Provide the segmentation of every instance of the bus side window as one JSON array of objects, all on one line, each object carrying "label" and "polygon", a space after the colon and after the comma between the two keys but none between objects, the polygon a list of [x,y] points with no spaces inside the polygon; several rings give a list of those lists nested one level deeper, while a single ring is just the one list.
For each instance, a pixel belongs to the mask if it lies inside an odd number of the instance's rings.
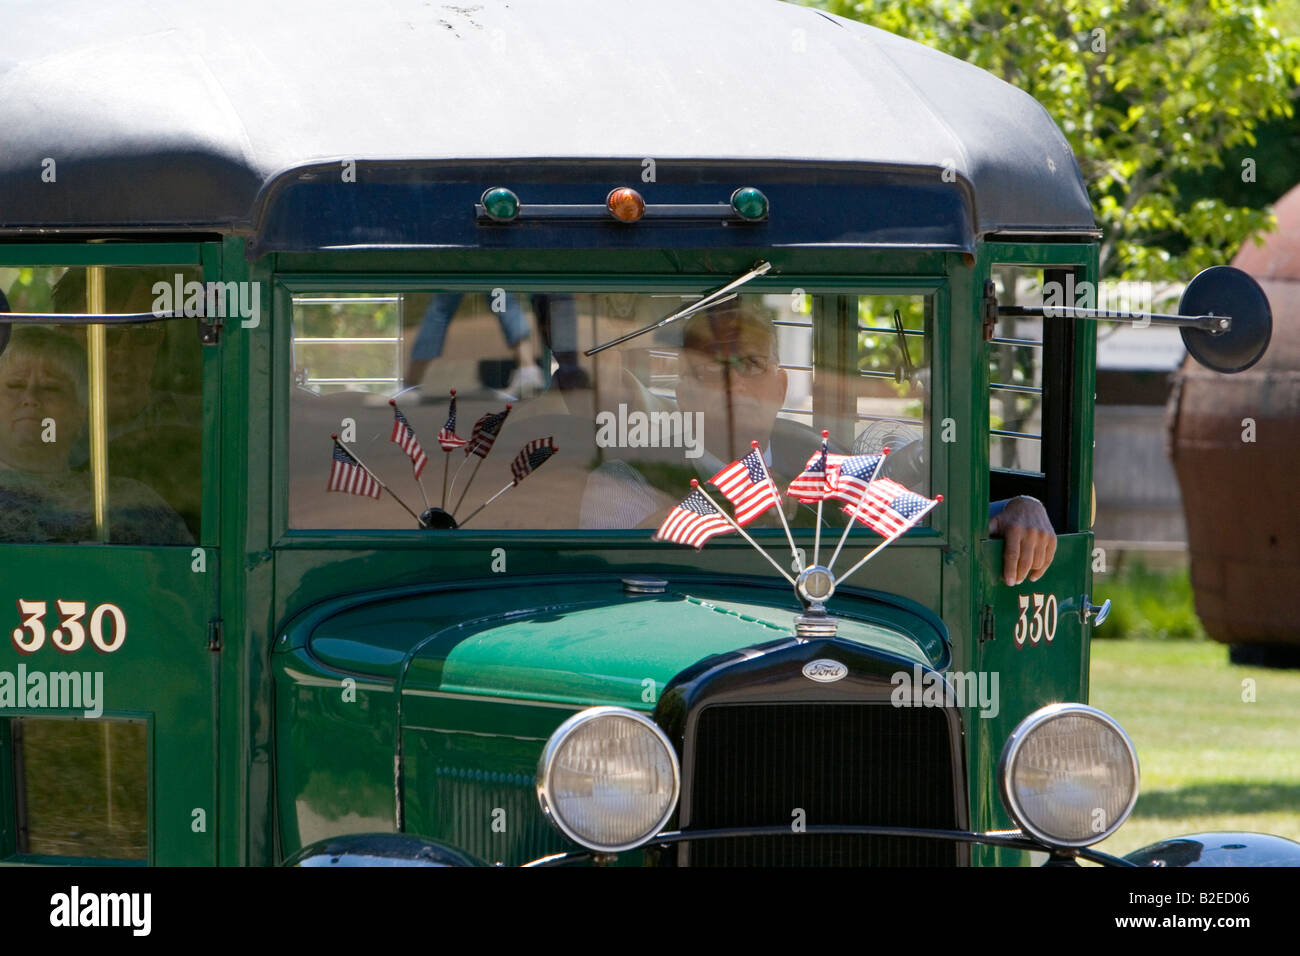
[{"label": "bus side window", "polygon": [[[200,351],[194,319],[109,327],[106,334],[108,544],[182,545],[199,539],[201,494],[201,432]],[[83,327],[56,324],[18,327],[0,362],[0,404],[0,492],[7,515],[0,528],[0,541],[35,543],[74,543],[96,539],[91,502],[87,335]],[[86,269],[0,269],[0,283],[16,312],[86,313]],[[199,279],[198,271],[164,267],[105,269],[106,313],[152,313],[154,282]]]},{"label": "bus side window", "polygon": [[[1000,316],[986,350],[989,373],[989,431],[990,501],[998,501],[1025,494],[1041,500],[1058,534],[1070,530],[1066,513],[1069,431],[1072,426],[1070,345],[1075,324],[1069,319]],[[998,292],[999,305],[1039,306],[1043,304],[1044,282],[1061,282],[1066,270],[1018,266],[995,266],[992,273]]]}]

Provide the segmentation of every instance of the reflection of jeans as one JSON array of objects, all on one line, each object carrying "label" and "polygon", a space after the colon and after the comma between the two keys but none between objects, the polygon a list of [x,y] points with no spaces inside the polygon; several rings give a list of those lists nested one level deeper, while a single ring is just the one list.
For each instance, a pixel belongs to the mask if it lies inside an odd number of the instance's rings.
[{"label": "reflection of jeans", "polygon": [[[442,353],[448,325],[463,299],[463,293],[437,293],[433,297],[424,315],[411,352],[411,359],[430,360],[438,358]],[[495,314],[508,345],[513,347],[529,335],[529,323],[522,311],[518,297],[506,294],[504,301],[504,310]]]}]

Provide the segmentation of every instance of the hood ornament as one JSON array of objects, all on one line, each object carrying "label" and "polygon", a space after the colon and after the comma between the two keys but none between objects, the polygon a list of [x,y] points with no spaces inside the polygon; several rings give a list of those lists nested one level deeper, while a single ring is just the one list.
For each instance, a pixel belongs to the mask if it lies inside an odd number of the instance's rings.
[{"label": "hood ornament", "polygon": [[[785,495],[818,507],[812,565],[804,567],[779,501],[781,497],[755,441],[749,454],[722,469],[709,480],[734,505],[735,517],[722,510],[696,479],[691,481],[692,493],[671,511],[654,535],[654,539],[690,545],[699,550],[713,536],[736,531],[791,584],[805,611],[795,619],[795,635],[798,641],[834,637],[837,629],[836,619],[827,613],[825,605],[842,582],[909,529],[942,501],[942,494],[930,499],[878,474],[889,451],[886,447],[878,454],[845,455],[828,453],[828,431],[823,430],[820,450],[813,453],[801,474],[792,481]],[[772,507],[777,506],[798,577],[792,576],[742,528]],[[856,522],[865,524],[884,538],[867,555],[838,577],[831,570]],[[823,503],[829,498],[845,502],[841,510],[850,516],[830,561],[824,566],[819,562]]]}]

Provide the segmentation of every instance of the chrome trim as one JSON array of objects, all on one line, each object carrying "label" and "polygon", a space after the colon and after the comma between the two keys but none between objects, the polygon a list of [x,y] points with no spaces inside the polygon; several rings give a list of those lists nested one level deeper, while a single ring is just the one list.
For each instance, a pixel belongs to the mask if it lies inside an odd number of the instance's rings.
[{"label": "chrome trim", "polygon": [[[976,832],[972,831],[849,825],[808,825],[804,831],[796,832],[787,824],[772,826],[737,826],[694,830],[690,828],[662,832],[646,841],[646,845],[665,846],[687,842],[701,842],[706,840],[763,837],[788,837],[795,839],[811,835],[878,836],[948,840],[961,843],[980,844],[1030,852],[1050,853],[1054,847],[1044,845],[1016,830]],[[559,865],[571,862],[583,862],[591,857],[590,851],[548,854],[522,865],[526,867]],[[1129,860],[1086,848],[1080,848],[1077,853],[1078,858],[1106,866],[1131,867],[1140,865]]]},{"label": "chrome trim", "polygon": [[1101,626],[1107,618],[1111,609],[1111,600],[1107,598],[1101,606],[1097,606],[1090,603],[1090,597],[1085,594],[1081,611],[1083,623],[1087,624],[1094,615],[1096,619],[1091,623],[1094,628]]},{"label": "chrome trim", "polygon": [[796,640],[802,643],[810,640],[834,638],[837,634],[838,619],[827,615],[823,612],[818,614],[814,608],[813,613],[796,616],[795,621]]},{"label": "chrome trim", "polygon": [[814,565],[803,570],[796,579],[796,590],[806,605],[822,605],[835,594],[835,575],[827,568],[820,565]]},{"label": "chrome trim", "polygon": [[1042,436],[1037,434],[1018,432],[1000,429],[990,429],[988,434],[996,436],[1028,440],[1041,440]]},{"label": "chrome trim", "polygon": [[[1082,848],[1103,841],[1119,829],[1131,814],[1140,793],[1140,772],[1136,752],[1131,740],[1118,722],[1100,710],[1081,703],[1056,703],[1044,706],[1025,717],[1012,732],[1004,745],[997,769],[998,784],[1003,803],[1013,821],[1035,840],[1054,848]],[[1127,749],[1134,782],[1133,790],[1125,808],[1108,828],[1083,840],[1069,841],[1059,839],[1032,825],[1016,797],[1010,779],[1010,772],[1019,751],[1030,734],[1048,722],[1065,715],[1085,715],[1105,725],[1116,733]]]},{"label": "chrome trim", "polygon": [[624,595],[665,594],[669,583],[664,579],[652,577],[627,577],[621,579]]},{"label": "chrome trim", "polygon": [[990,389],[994,390],[1032,394],[1042,394],[1042,387],[996,383],[990,383]]},{"label": "chrome trim", "polygon": [[[508,224],[524,220],[562,219],[604,221],[610,220],[611,215],[605,203],[563,204],[519,203],[517,216],[507,220],[498,220],[491,217],[482,201],[474,203],[476,220],[481,224],[488,223]],[[749,220],[742,217],[727,203],[699,203],[691,204],[647,203],[640,221],[648,219],[676,219],[717,220],[732,223],[760,223],[766,220]]]},{"label": "chrome trim", "polygon": [[[680,797],[681,783],[681,770],[676,752],[668,738],[654,721],[646,716],[626,708],[608,705],[588,708],[565,720],[554,732],[548,740],[539,759],[537,778],[537,793],[543,815],[566,837],[579,845],[596,852],[621,852],[642,846],[658,833],[675,811]],[[673,784],[671,796],[661,817],[641,838],[625,844],[603,845],[590,842],[577,835],[553,809],[553,802],[550,798],[550,776],[555,758],[560,746],[574,730],[586,722],[616,716],[638,722],[651,731],[667,753],[673,770]]]}]

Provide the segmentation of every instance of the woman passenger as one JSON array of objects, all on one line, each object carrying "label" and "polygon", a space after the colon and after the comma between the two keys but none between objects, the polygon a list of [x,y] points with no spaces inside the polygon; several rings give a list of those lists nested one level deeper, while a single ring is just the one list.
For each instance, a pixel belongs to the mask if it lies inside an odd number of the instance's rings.
[{"label": "woman passenger", "polygon": [[[85,353],[74,339],[43,327],[17,326],[6,349],[0,355],[0,541],[30,543],[95,541],[90,474],[71,470],[69,459],[86,426],[87,387]],[[110,542],[121,544],[189,544],[193,539],[176,513],[150,488],[130,479],[109,477],[108,492]]]}]

